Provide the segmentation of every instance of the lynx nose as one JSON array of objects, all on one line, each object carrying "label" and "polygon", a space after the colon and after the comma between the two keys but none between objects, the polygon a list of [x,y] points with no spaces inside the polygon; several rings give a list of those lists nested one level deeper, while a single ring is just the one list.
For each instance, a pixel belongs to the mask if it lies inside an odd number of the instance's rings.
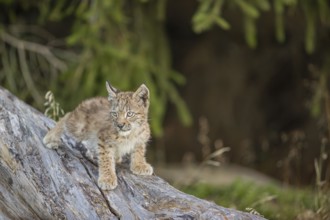
[{"label": "lynx nose", "polygon": [[125,124],[123,123],[119,124],[117,124],[117,127],[122,130],[124,128]]}]

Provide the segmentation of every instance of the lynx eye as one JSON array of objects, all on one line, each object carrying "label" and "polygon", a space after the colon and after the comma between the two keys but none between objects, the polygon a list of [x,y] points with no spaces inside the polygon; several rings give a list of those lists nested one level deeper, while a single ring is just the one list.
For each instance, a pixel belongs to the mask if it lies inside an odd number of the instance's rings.
[{"label": "lynx eye", "polygon": [[126,113],[127,117],[132,117],[136,114],[135,113],[130,111]]},{"label": "lynx eye", "polygon": [[110,113],[112,117],[117,118],[118,116],[117,112],[112,112]]}]

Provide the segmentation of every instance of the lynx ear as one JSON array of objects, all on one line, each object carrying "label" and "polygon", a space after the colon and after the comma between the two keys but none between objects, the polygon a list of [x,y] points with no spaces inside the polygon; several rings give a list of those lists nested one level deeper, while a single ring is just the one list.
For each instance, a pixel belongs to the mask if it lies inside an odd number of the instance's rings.
[{"label": "lynx ear", "polygon": [[108,98],[110,100],[115,98],[118,92],[118,90],[116,88],[112,87],[108,81],[106,81],[106,88],[108,92],[109,95]]},{"label": "lynx ear", "polygon": [[135,92],[133,95],[133,97],[139,104],[145,106],[143,107],[148,107],[149,105],[149,91],[145,84],[142,84]]}]

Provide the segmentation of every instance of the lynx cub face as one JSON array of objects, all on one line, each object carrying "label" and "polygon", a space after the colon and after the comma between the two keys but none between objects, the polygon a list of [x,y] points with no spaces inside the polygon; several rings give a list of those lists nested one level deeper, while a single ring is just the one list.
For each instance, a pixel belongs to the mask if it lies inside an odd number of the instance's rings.
[{"label": "lynx cub face", "polygon": [[151,165],[147,163],[145,158],[146,144],[150,138],[150,130],[148,122],[149,94],[148,88],[143,84],[134,92],[121,92],[114,88],[107,81],[106,86],[109,95],[108,99],[104,98],[94,98],[84,101],[73,111],[66,114],[46,135],[43,140],[46,147],[51,148],[56,148],[61,145],[61,137],[63,133],[66,133],[78,141],[82,142],[88,150],[88,154],[92,154],[97,151],[98,158],[99,172],[98,185],[105,190],[110,190],[115,188],[118,184],[115,169],[116,162],[121,162],[122,157],[127,154],[131,156],[130,168],[133,173],[139,175],[150,175],[154,172]]},{"label": "lynx cub face", "polygon": [[113,125],[116,129],[120,136],[128,136],[131,132],[136,130],[140,128],[143,124],[147,122],[149,103],[149,91],[145,85],[141,85],[139,89],[135,93],[129,92],[122,92],[120,93],[108,83],[106,85],[109,95],[108,99],[111,105],[110,112],[111,117]]}]

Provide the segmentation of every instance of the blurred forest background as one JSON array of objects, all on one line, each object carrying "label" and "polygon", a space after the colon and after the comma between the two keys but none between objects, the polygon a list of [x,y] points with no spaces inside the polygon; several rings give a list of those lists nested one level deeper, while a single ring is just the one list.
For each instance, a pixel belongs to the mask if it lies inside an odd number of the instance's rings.
[{"label": "blurred forest background", "polygon": [[206,160],[215,165],[219,162],[237,164],[255,169],[291,186],[304,186],[329,183],[330,177],[329,149],[330,125],[329,73],[330,69],[330,3],[326,0],[182,0],[99,0],[56,0],[27,1],[21,0],[0,0],[0,54],[0,84],[44,113],[45,93],[51,89],[63,111],[69,111],[85,98],[106,94],[105,81],[109,80],[114,86],[122,90],[136,89],[141,83],[146,83],[151,92],[151,106],[150,121],[154,137],[150,149],[155,163],[200,163]]}]

